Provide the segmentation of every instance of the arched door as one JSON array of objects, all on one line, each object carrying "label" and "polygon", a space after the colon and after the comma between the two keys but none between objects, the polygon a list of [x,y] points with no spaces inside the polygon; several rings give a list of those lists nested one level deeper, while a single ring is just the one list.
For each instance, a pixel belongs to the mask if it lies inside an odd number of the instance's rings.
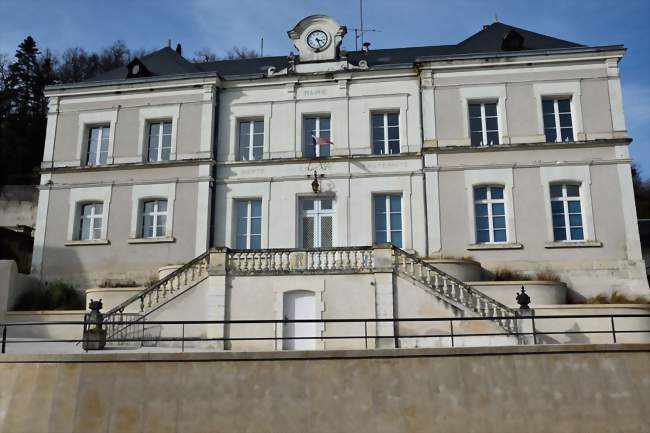
[{"label": "arched door", "polygon": [[[283,315],[285,320],[304,320],[317,319],[316,315],[315,296],[314,292],[303,290],[296,290],[283,293]],[[299,337],[316,337],[318,327],[316,322],[299,322],[297,323],[286,323],[283,328],[283,350],[312,350],[316,349],[316,339]]]}]

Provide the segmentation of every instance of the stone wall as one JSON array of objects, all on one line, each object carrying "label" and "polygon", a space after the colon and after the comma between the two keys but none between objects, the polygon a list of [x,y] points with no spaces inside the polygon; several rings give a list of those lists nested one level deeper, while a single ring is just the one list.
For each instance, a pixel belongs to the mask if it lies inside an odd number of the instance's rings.
[{"label": "stone wall", "polygon": [[158,432],[280,432],[286,433],[351,432],[359,433],[420,432],[557,432],[645,432],[650,424],[650,381],[647,373],[650,362],[650,345],[570,345],[562,346],[354,351],[251,353],[122,354],[29,356],[7,355],[0,357],[0,430],[4,432]]}]

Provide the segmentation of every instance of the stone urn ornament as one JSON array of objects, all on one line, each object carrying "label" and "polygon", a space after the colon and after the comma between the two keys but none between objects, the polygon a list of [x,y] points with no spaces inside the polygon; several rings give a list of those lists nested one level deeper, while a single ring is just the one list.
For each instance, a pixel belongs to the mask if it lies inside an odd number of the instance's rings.
[{"label": "stone urn ornament", "polygon": [[516,300],[520,307],[519,308],[523,310],[528,310],[530,309],[529,305],[531,300],[530,296],[525,292],[524,286],[521,287],[521,292],[517,293]]},{"label": "stone urn ornament", "polygon": [[102,350],[106,344],[106,331],[103,327],[103,315],[100,311],[103,306],[102,299],[95,301],[91,299],[89,305],[90,313],[86,313],[84,317],[84,326],[82,347],[85,351],[92,350]]}]

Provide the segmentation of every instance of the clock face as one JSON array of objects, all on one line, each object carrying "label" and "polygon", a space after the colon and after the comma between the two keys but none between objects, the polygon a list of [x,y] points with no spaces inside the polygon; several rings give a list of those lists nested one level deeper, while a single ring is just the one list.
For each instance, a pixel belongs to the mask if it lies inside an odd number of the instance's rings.
[{"label": "clock face", "polygon": [[323,31],[319,30],[315,30],[308,35],[307,40],[309,47],[316,50],[320,50],[326,47],[328,42],[328,35]]}]

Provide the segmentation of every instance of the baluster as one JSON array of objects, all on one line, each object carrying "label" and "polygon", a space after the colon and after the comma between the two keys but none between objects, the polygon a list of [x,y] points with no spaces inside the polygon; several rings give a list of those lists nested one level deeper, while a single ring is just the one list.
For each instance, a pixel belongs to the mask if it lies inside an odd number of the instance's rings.
[{"label": "baluster", "polygon": [[167,292],[167,282],[166,282],[161,285],[162,289],[162,294],[163,300],[166,296]]},{"label": "baluster", "polygon": [[148,302],[148,307],[149,309],[152,305],[152,292],[150,292],[147,294]]}]

